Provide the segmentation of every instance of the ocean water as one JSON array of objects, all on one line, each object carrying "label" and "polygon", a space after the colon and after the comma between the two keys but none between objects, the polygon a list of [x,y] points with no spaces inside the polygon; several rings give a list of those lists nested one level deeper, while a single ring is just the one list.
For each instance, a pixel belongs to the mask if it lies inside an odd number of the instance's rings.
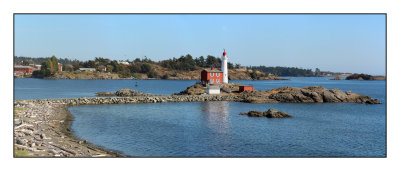
[{"label": "ocean water", "polygon": [[[313,86],[323,86],[330,89],[335,88],[345,91],[349,90],[379,99],[383,104],[372,105],[352,103],[292,103],[254,104],[235,102],[197,102],[175,103],[136,104],[91,105],[69,107],[69,110],[74,117],[71,127],[73,132],[77,137],[87,140],[91,143],[123,154],[130,157],[386,157],[386,81],[361,81],[331,80],[324,78],[307,77],[278,81],[230,81],[254,85],[256,89],[268,89],[286,86],[300,87]],[[170,94],[179,92],[196,81],[148,80],[59,80],[15,79],[15,99],[83,97],[93,97],[95,92],[104,91],[115,91],[122,88],[129,88],[153,94]],[[271,108],[275,108],[293,115],[292,118],[277,119],[255,118],[239,115],[240,112],[247,112],[251,110],[265,111]],[[135,86],[136,81],[139,86]]]},{"label": "ocean water", "polygon": [[[127,88],[147,93],[154,94],[167,95],[179,92],[194,84],[197,81],[191,80],[73,80],[61,79],[57,80],[35,79],[14,79],[14,99],[37,99],[60,98],[93,97],[95,97],[95,92],[116,92],[117,90]],[[276,80],[254,81],[229,81],[248,85],[252,85],[257,89],[264,90],[286,86],[298,87],[317,86],[323,86],[328,89],[337,88],[343,91],[347,91],[348,90],[367,95],[384,100],[385,98],[385,81],[369,81],[347,80],[328,80],[332,77],[284,77],[291,80]]]},{"label": "ocean water", "polygon": [[59,79],[55,80],[39,79],[28,78],[26,79],[14,79],[14,99],[38,99],[61,98],[91,97],[95,97],[95,93],[100,92],[115,92],[121,89],[127,88],[147,93],[155,94],[166,95],[182,91],[184,89],[189,86],[193,85],[196,81],[190,80],[183,81],[179,80],[77,80]]}]

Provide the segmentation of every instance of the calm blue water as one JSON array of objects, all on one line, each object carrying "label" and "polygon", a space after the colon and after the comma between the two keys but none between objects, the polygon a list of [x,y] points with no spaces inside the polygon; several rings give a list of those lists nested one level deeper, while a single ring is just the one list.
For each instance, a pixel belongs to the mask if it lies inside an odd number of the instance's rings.
[{"label": "calm blue water", "polygon": [[[37,99],[60,98],[92,97],[94,97],[96,92],[115,92],[121,89],[127,88],[147,93],[167,95],[181,91],[187,87],[192,85],[197,81],[165,80],[73,80],[61,79],[57,80],[35,79],[15,79],[14,94],[15,92],[15,99]],[[138,86],[135,86],[137,81]]]},{"label": "calm blue water", "polygon": [[[128,156],[153,157],[385,157],[385,105],[344,104],[254,104],[234,102],[196,102],[194,103],[129,104],[88,106],[79,106],[68,108],[75,118],[71,128],[75,135],[96,145],[119,152]],[[270,108],[277,108],[295,116],[291,118],[280,119],[252,118],[238,114],[252,110],[264,111]]]},{"label": "calm blue water", "polygon": [[[15,99],[36,99],[59,98],[92,97],[94,97],[96,92],[114,92],[120,89],[127,88],[140,91],[145,93],[167,95],[179,92],[194,84],[197,81],[189,80],[63,80],[27,79],[15,79],[14,89]],[[350,90],[359,93],[368,95],[374,98],[380,98],[385,99],[385,81],[369,81],[347,80],[329,80],[331,77],[294,77],[289,80],[252,81],[229,81],[249,85],[253,85],[257,89],[264,90],[286,86],[298,87],[317,86],[323,86],[328,89],[337,88],[344,91]],[[137,81],[138,86],[135,85]]]},{"label": "calm blue water", "polygon": [[[328,80],[331,78],[292,78],[286,81],[231,81],[254,85],[256,89],[268,89],[286,86],[301,87],[322,85],[327,88],[338,88],[344,91],[349,90],[376,98],[385,104],[375,105],[348,103],[302,104],[281,103],[273,104],[253,104],[233,102],[214,102],[139,104],[99,105],[76,106],[68,109],[74,116],[74,120],[71,126],[75,135],[96,145],[119,152],[128,156],[151,157],[386,157],[386,121],[385,81],[352,81]],[[196,81],[142,80],[59,80],[15,79],[15,99],[86,97],[94,96],[94,92],[105,91],[115,91],[122,88],[129,88],[153,94],[171,94],[180,91]],[[293,115],[295,117],[282,119],[252,118],[238,114],[252,110],[264,111],[270,108],[275,108]],[[134,87],[136,81],[140,86]]]}]

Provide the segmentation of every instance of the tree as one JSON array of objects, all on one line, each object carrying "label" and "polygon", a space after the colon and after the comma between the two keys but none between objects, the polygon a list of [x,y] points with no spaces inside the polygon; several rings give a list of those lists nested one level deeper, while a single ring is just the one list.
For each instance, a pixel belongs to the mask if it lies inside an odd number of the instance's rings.
[{"label": "tree", "polygon": [[203,56],[199,56],[201,57],[195,59],[194,62],[195,60],[195,65],[199,67],[206,67],[206,62]]},{"label": "tree", "polygon": [[80,69],[78,68],[81,68],[81,63],[78,61],[74,61],[72,65],[73,67],[74,72],[75,71]]},{"label": "tree", "polygon": [[213,66],[217,68],[221,67],[221,59],[219,58],[213,57],[215,56],[208,55],[206,59],[206,67],[210,67]]},{"label": "tree", "polygon": [[96,56],[95,61],[97,64],[98,65],[104,65],[104,66],[108,64],[109,64],[110,60],[106,58],[98,57],[97,58]]},{"label": "tree", "polygon": [[53,65],[51,60],[49,58],[48,60],[41,63],[41,69],[38,71],[34,71],[32,74],[33,77],[41,78],[50,76],[55,73],[54,70],[54,65]]},{"label": "tree", "polygon": [[227,65],[228,63],[228,69],[234,69],[234,65],[232,63],[228,62]]},{"label": "tree", "polygon": [[107,66],[107,71],[112,72],[114,68],[112,65],[107,65],[106,68]]},{"label": "tree", "polygon": [[22,65],[27,66],[30,64],[27,60],[24,60],[22,63]]},{"label": "tree", "polygon": [[152,68],[150,64],[144,63],[146,64],[141,65],[141,72],[144,73],[148,73],[153,70],[152,69]]},{"label": "tree", "polygon": [[90,60],[88,61],[83,63],[83,66],[86,68],[97,68],[98,66],[99,65],[95,63],[97,62]]},{"label": "tree", "polygon": [[129,66],[129,68],[130,72],[135,73],[140,73],[141,71],[141,64],[139,63],[135,63]]},{"label": "tree", "polygon": [[317,76],[321,75],[321,72],[319,68],[316,68],[315,71],[315,76]]},{"label": "tree", "polygon": [[151,72],[148,72],[147,76],[150,78],[155,78],[159,75],[155,72],[153,71],[149,71]]},{"label": "tree", "polygon": [[58,62],[57,58],[53,55],[50,60],[51,64],[52,64],[52,68],[51,73],[53,74],[57,72],[58,70]]}]

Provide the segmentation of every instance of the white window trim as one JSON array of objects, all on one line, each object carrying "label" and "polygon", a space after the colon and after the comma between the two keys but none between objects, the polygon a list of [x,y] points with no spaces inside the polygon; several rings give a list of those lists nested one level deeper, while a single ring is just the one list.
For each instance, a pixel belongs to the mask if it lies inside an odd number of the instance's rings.
[{"label": "white window trim", "polygon": [[214,75],[214,73],[211,72],[210,75],[212,78]]},{"label": "white window trim", "polygon": [[211,85],[212,84],[214,83],[214,79],[211,79],[209,80]]},{"label": "white window trim", "polygon": [[219,83],[220,80],[218,79],[216,79],[216,83]]},{"label": "white window trim", "polygon": [[220,73],[216,73],[216,76],[219,77],[220,75]]}]

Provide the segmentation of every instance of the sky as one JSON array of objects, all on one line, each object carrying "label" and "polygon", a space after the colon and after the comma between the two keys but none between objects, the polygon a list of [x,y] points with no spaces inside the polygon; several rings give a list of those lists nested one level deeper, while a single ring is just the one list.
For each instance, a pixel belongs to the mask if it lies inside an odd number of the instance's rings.
[{"label": "sky", "polygon": [[201,14],[194,15],[182,14],[167,15],[163,14],[110,14],[106,15],[50,14],[43,15],[21,14],[16,14],[14,22],[14,56],[47,57],[54,55],[59,58],[65,58],[83,60],[91,60],[97,57],[103,57],[118,60],[141,58],[145,56],[156,61],[162,60],[189,54],[195,57],[211,55],[220,57],[225,48],[230,62],[247,66],[259,66],[257,65],[296,67],[310,69],[318,68],[323,71],[362,73],[377,75],[385,75],[386,53],[386,16],[382,14],[262,14],[227,14],[223,15]]}]

